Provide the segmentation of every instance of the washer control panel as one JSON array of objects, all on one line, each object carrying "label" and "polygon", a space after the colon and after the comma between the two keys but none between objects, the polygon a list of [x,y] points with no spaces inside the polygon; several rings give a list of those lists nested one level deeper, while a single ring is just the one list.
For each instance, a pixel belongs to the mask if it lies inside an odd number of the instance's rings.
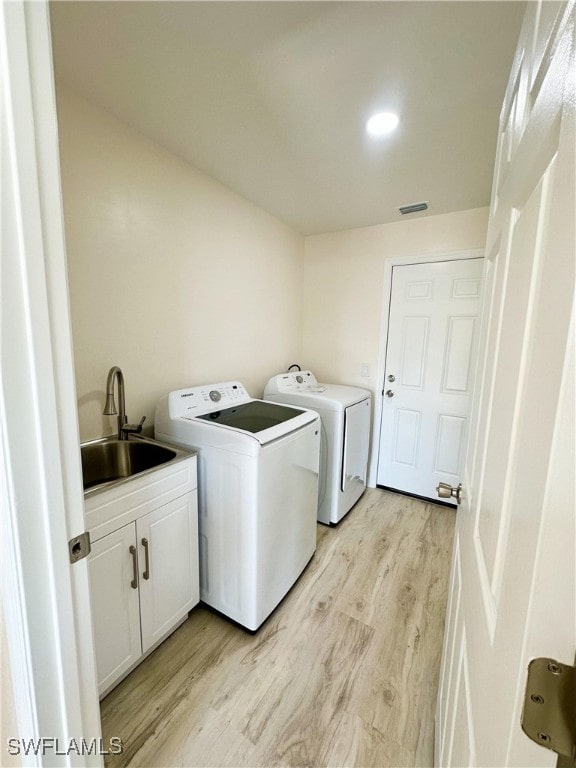
[{"label": "washer control panel", "polygon": [[310,371],[292,371],[275,376],[270,379],[265,390],[266,395],[285,393],[306,392],[313,392],[320,393],[326,391],[326,385],[319,384],[314,374]]},{"label": "washer control panel", "polygon": [[169,394],[169,410],[171,418],[179,417],[184,418],[193,418],[197,415],[227,408],[243,402],[252,400],[247,391],[241,383],[236,381],[207,385],[174,391]]}]

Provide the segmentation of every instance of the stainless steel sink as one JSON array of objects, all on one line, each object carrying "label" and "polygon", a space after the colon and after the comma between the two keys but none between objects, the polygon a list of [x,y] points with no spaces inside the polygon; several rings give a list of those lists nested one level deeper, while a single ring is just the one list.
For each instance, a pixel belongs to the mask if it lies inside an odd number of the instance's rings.
[{"label": "stainless steel sink", "polygon": [[148,439],[119,440],[114,438],[94,441],[82,444],[81,449],[82,469],[84,490],[93,489],[98,486],[109,485],[114,482],[120,482],[173,460],[189,456],[189,452],[164,445]]}]

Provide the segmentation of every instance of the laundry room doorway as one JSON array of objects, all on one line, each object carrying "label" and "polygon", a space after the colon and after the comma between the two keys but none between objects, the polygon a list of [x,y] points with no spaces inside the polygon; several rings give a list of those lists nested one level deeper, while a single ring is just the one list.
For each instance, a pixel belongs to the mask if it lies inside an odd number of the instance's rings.
[{"label": "laundry room doorway", "polygon": [[477,252],[465,258],[441,257],[418,263],[391,264],[389,282],[389,309],[383,331],[385,346],[384,378],[381,393],[381,414],[378,450],[377,485],[431,499],[437,499],[436,487],[440,481],[456,486],[464,465],[480,321],[483,275],[483,257]]}]

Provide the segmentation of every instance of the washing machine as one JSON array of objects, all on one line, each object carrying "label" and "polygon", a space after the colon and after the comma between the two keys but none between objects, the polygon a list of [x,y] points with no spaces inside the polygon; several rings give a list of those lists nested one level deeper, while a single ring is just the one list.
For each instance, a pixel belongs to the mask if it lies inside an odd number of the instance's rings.
[{"label": "washing machine", "polygon": [[160,399],[155,413],[155,435],[159,440],[198,450],[200,596],[202,601],[249,630],[255,631],[275,608],[296,581],[313,555],[316,547],[316,511],[318,487],[320,437],[320,421],[317,413],[300,407],[282,405],[251,398],[240,382],[224,382],[174,391]]},{"label": "washing machine", "polygon": [[322,424],[318,508],[318,521],[325,524],[336,524],[346,515],[362,495],[366,487],[370,428],[371,394],[368,390],[349,386],[319,383],[311,371],[291,371],[273,376],[265,386],[264,400],[312,409],[320,415]]}]

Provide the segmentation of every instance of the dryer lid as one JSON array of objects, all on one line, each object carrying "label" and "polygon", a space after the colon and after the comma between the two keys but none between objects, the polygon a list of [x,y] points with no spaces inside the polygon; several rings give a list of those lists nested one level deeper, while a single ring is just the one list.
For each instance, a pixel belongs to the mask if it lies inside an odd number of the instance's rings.
[{"label": "dryer lid", "polygon": [[268,382],[265,388],[265,395],[278,394],[305,393],[321,393],[326,391],[326,385],[318,382],[312,371],[302,371],[294,372],[290,371],[285,373],[274,375]]},{"label": "dryer lid", "polygon": [[264,397],[268,400],[290,403],[307,408],[337,411],[341,411],[343,408],[371,397],[370,391],[359,387],[344,385],[319,383],[311,371],[289,372],[275,375],[269,380],[265,388]]}]

